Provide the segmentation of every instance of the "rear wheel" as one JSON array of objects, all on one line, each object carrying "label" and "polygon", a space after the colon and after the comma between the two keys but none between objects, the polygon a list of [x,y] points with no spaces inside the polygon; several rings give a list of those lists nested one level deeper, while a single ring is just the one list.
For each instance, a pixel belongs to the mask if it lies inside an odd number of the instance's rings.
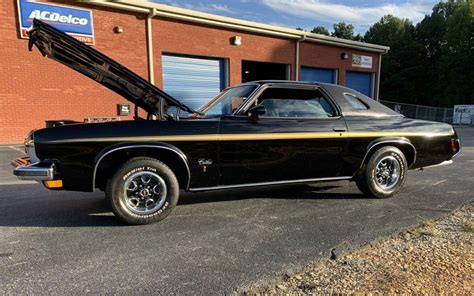
[{"label": "rear wheel", "polygon": [[358,187],[363,193],[369,196],[379,198],[389,198],[396,194],[401,188],[405,182],[407,170],[407,162],[403,153],[398,148],[390,146],[379,148],[371,157],[355,180]]},{"label": "rear wheel", "polygon": [[131,159],[118,169],[116,173],[108,180],[106,191],[106,196],[110,201],[113,211],[117,217],[129,224],[147,224],[159,221],[169,215],[177,203],[179,195],[179,185],[176,177],[170,168],[163,163],[155,159],[151,158],[140,157]]}]

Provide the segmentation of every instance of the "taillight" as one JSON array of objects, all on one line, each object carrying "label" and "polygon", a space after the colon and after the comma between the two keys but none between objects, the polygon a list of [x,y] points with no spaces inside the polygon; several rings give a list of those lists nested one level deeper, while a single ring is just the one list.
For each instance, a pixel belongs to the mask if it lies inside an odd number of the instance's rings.
[{"label": "taillight", "polygon": [[459,149],[459,144],[457,139],[453,138],[451,140],[451,148],[454,153],[457,153]]}]

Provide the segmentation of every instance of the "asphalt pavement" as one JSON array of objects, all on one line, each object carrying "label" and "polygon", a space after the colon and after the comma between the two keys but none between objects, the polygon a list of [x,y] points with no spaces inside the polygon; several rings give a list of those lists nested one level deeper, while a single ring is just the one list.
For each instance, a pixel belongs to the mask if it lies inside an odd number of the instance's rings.
[{"label": "asphalt pavement", "polygon": [[[370,199],[363,196],[351,182],[341,182],[276,188],[263,190],[246,190],[193,194],[184,194],[174,212],[160,223],[144,226],[126,226],[117,221],[105,206],[103,193],[49,192],[37,184],[18,184],[0,171],[0,183],[11,185],[0,185],[0,291],[5,294],[73,294],[96,293],[133,294],[229,294],[243,289],[249,285],[296,270],[309,263],[329,256],[332,248],[340,253],[392,234],[425,220],[439,217],[474,199],[474,129],[464,128],[458,130],[464,149],[453,165],[432,168],[421,171],[410,171],[404,189],[396,197],[389,199]],[[3,153],[0,160],[21,153],[9,151],[7,156]]]}]

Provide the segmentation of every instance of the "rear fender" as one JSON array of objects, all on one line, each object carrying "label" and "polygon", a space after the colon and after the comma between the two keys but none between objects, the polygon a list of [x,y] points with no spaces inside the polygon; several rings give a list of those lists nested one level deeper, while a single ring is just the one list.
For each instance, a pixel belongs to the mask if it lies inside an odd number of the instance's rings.
[{"label": "rear fender", "polygon": [[393,146],[399,148],[404,153],[407,160],[408,165],[409,169],[416,161],[417,152],[415,147],[408,138],[400,137],[394,137],[392,138],[380,138],[373,141],[368,144],[365,155],[358,170],[359,172],[367,162],[370,158],[373,153],[378,149],[385,146]]}]

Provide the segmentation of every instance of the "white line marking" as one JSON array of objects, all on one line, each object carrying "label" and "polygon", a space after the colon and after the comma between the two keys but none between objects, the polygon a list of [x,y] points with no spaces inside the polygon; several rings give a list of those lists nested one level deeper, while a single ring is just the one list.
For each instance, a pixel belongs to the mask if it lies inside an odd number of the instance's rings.
[{"label": "white line marking", "polygon": [[436,186],[443,183],[447,181],[449,179],[446,179],[439,181],[433,184],[433,186]]},{"label": "white line marking", "polygon": [[19,151],[23,153],[24,153],[24,150],[20,148],[14,146],[10,146],[8,147],[14,150]]},{"label": "white line marking", "polygon": [[26,264],[29,262],[21,262],[13,264],[6,266],[8,267],[12,267],[20,265]]}]

